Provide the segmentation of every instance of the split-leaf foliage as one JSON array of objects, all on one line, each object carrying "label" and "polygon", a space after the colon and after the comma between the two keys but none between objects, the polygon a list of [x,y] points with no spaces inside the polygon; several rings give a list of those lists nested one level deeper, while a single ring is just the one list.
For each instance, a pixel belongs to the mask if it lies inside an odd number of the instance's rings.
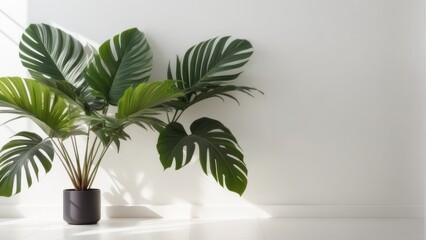
[{"label": "split-leaf foliage", "polygon": [[[220,37],[204,41],[190,48],[182,58],[177,57],[175,67],[168,66],[166,80],[149,82],[153,55],[145,34],[136,28],[126,30],[105,41],[97,50],[89,45],[84,45],[65,31],[46,24],[31,24],[26,28],[19,45],[22,64],[28,69],[32,78],[10,77],[0,77],[0,112],[12,117],[5,124],[25,118],[32,120],[44,134],[22,131],[16,134],[0,149],[0,196],[11,196],[21,192],[24,186],[31,187],[35,177],[38,181],[40,171],[49,172],[54,158],[59,159],[76,190],[86,190],[91,188],[103,158],[112,144],[119,150],[121,142],[131,139],[126,131],[128,126],[135,125],[147,129],[153,129],[159,132],[157,147],[161,164],[166,169],[174,164],[176,169],[180,169],[198,156],[203,171],[214,178],[222,186],[241,195],[247,187],[247,169],[242,151],[235,137],[227,127],[217,120],[204,117],[196,120],[191,124],[189,135],[179,120],[183,112],[194,104],[211,97],[237,99],[231,92],[239,91],[251,95],[255,88],[235,85],[234,81],[242,72],[241,68],[246,64],[253,52],[251,43],[246,40]],[[116,106],[116,114],[110,112],[109,106]]]}]

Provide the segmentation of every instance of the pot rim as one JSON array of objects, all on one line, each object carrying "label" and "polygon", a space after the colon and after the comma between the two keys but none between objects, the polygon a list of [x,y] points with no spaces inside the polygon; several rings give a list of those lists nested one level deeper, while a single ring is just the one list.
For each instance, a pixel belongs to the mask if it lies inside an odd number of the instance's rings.
[{"label": "pot rim", "polygon": [[65,192],[87,192],[96,191],[100,191],[100,189],[94,188],[89,188],[91,189],[83,190],[67,189],[62,190]]}]

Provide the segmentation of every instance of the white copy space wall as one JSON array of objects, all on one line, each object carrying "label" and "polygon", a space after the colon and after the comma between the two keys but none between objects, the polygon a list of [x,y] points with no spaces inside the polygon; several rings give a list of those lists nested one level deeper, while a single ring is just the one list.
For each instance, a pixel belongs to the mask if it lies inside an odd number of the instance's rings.
[{"label": "white copy space wall", "polygon": [[[253,206],[274,217],[278,213],[265,206],[322,206],[329,206],[331,211],[341,206],[412,207],[423,205],[423,143],[422,139],[424,107],[424,0],[293,0],[271,1],[223,0],[111,1],[66,1],[40,0],[35,1],[8,1],[0,3],[1,75],[22,75],[26,72],[20,65],[17,46],[22,30],[29,23],[48,23],[75,34],[79,39],[97,45],[127,28],[137,27],[146,34],[154,53],[153,80],[165,79],[168,61],[198,42],[217,36],[229,35],[250,40],[254,46],[255,53],[239,79],[239,84],[257,87],[265,92],[265,96],[257,95],[255,99],[240,95],[241,105],[229,101],[223,105],[218,99],[206,102],[188,112],[183,118],[189,122],[201,116],[207,116],[219,119],[233,131],[245,152],[245,158],[249,171],[249,185],[242,198],[221,188],[210,178],[204,176],[197,161],[180,171],[163,170],[155,150],[156,134],[135,128],[129,130],[133,140],[122,145],[120,155],[110,150],[95,186],[102,189],[104,205],[120,206],[157,205],[188,205],[209,206],[226,205]],[[60,164],[56,163],[53,170],[30,190],[12,198],[0,198],[0,205],[18,209],[22,206],[59,206],[61,202],[61,190],[71,186]],[[21,125],[2,127],[0,142],[4,143],[13,132],[34,127],[23,121]]]}]

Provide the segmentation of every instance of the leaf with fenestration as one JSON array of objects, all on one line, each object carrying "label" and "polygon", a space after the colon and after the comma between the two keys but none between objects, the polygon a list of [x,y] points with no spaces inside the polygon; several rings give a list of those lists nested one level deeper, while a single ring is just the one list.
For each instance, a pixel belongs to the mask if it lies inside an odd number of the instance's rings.
[{"label": "leaf with fenestration", "polygon": [[243,154],[238,144],[236,139],[229,130],[223,124],[216,120],[207,118],[200,118],[192,123],[190,127],[191,134],[187,134],[183,126],[177,122],[173,122],[166,126],[164,130],[160,133],[157,144],[157,149],[160,156],[160,161],[165,169],[171,167],[175,162],[175,168],[179,169],[189,163],[193,157],[197,144],[199,152],[199,159],[204,172],[213,176],[216,181],[222,186],[241,195],[244,191],[247,185],[247,169],[243,159]]},{"label": "leaf with fenestration", "polygon": [[39,177],[39,169],[42,167],[47,174],[51,170],[54,153],[52,142],[48,139],[43,140],[39,135],[31,132],[20,132],[15,135],[13,139],[3,146],[0,152],[0,196],[4,196],[9,197],[20,192],[24,183],[21,183],[26,179],[27,186],[30,187],[33,182],[33,175],[38,179]]}]

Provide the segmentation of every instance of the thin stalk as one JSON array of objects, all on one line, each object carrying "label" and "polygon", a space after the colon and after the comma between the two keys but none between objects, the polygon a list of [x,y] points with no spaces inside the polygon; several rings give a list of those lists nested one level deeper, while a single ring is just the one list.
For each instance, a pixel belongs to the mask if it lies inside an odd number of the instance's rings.
[{"label": "thin stalk", "polygon": [[85,161],[86,166],[86,170],[84,179],[84,183],[83,187],[86,189],[88,189],[89,184],[90,180],[90,170],[91,170],[94,159],[96,156],[98,151],[101,144],[101,141],[98,142],[98,138],[95,138],[94,142],[93,142],[87,157]]},{"label": "thin stalk", "polygon": [[74,179],[75,181],[76,179],[75,174],[72,170],[70,163],[65,154],[58,144],[54,141],[52,141],[60,154],[67,165],[68,168],[72,174],[72,175]]},{"label": "thin stalk", "polygon": [[88,169],[87,171],[88,163],[88,150],[90,138],[90,132],[89,130],[86,139],[86,144],[84,158],[83,170],[83,174],[82,179],[83,179],[83,183],[84,187],[86,185],[86,181],[88,176]]},{"label": "thin stalk", "polygon": [[[59,158],[71,180],[73,184],[75,189],[78,189],[78,185],[76,181],[76,177],[75,177],[74,173],[73,173],[69,163],[66,159],[65,155],[64,154],[61,150],[61,149],[53,139],[52,138],[52,143],[53,141],[54,145],[56,148],[55,152],[56,152]],[[62,154],[62,158],[61,156]]]},{"label": "thin stalk", "polygon": [[98,138],[95,138],[95,142],[94,140],[91,148],[90,149],[89,159],[88,157],[89,161],[90,163],[90,161],[93,157],[93,152],[95,149],[96,143],[98,142]]},{"label": "thin stalk", "polygon": [[74,187],[75,188],[77,188],[77,185],[72,176],[69,170],[66,166],[64,161],[61,157],[58,151],[58,150],[55,149],[56,154],[60,160],[61,164],[62,164],[68,175],[71,180]]},{"label": "thin stalk", "polygon": [[[181,116],[183,114],[184,110],[179,110],[181,111],[177,110],[176,110],[173,116],[172,121],[173,122],[177,121]],[[179,115],[178,113],[179,111]]]},{"label": "thin stalk", "polygon": [[108,110],[109,106],[107,104],[107,107],[106,105],[102,111],[102,113],[105,117],[106,115],[108,112]]},{"label": "thin stalk", "polygon": [[[85,169],[84,173],[85,175],[83,179],[83,188],[87,188],[89,182],[90,170],[90,164],[92,157],[94,149],[96,145],[98,139],[96,137],[93,143],[91,144],[90,151],[88,150],[89,140],[89,136],[88,138],[86,148],[86,154],[84,164]],[[88,134],[90,134],[89,132]]]},{"label": "thin stalk", "polygon": [[112,142],[110,141],[104,148],[102,151],[102,152],[99,157],[94,169],[93,170],[90,177],[88,188],[90,188],[92,185],[94,181],[96,175],[98,171],[101,161],[102,161],[105,154],[109,147]]},{"label": "thin stalk", "polygon": [[75,167],[67,150],[66,149],[65,145],[64,145],[63,141],[59,141],[60,147],[61,145],[62,150],[69,162],[72,169],[76,176],[77,183],[79,184],[80,188],[82,187],[81,184],[82,184],[81,177],[78,173]]},{"label": "thin stalk", "polygon": [[92,157],[90,162],[89,169],[91,169],[95,158],[96,158],[97,155],[100,147],[102,144],[101,140],[100,142],[99,140],[98,146],[96,148],[95,152]]},{"label": "thin stalk", "polygon": [[77,143],[75,136],[71,136],[71,140],[74,152],[77,165],[77,170],[80,177],[81,179],[82,177],[82,172],[80,164],[80,160],[78,148]]},{"label": "thin stalk", "polygon": [[[101,141],[99,141],[98,145],[95,151],[95,152],[90,160],[89,165],[89,171],[91,170],[96,157],[98,154],[99,149],[102,144],[101,145]],[[109,145],[105,148],[105,146],[102,152],[101,153],[101,156],[103,152],[107,150],[104,149],[106,149],[110,146]]]},{"label": "thin stalk", "polygon": [[168,122],[169,124],[170,122],[169,111],[167,110],[166,109],[166,114]]},{"label": "thin stalk", "polygon": [[172,122],[174,122],[174,120],[177,114],[178,110],[177,109],[174,113],[173,117],[172,118]]}]

